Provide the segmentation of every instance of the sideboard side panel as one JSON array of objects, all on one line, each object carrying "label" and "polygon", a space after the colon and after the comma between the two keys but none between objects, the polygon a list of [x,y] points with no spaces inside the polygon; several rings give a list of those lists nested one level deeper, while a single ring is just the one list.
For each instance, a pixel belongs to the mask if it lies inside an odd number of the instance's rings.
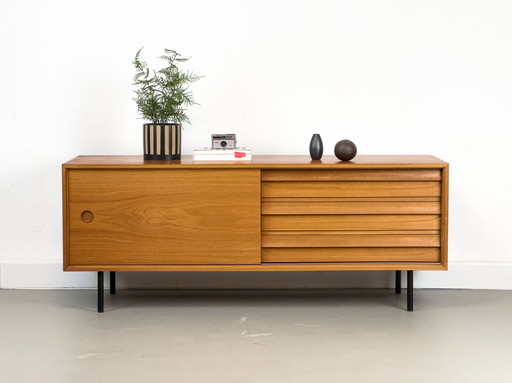
[{"label": "sideboard side panel", "polygon": [[447,164],[442,170],[442,179],[441,202],[441,263],[444,270],[448,270],[448,225],[449,203],[449,165]]}]

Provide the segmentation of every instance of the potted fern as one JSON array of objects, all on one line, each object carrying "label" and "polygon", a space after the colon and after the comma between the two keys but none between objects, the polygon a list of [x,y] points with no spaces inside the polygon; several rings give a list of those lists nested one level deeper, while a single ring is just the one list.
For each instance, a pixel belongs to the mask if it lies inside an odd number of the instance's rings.
[{"label": "potted fern", "polygon": [[133,63],[136,69],[133,85],[137,86],[135,99],[141,118],[152,122],[143,124],[144,160],[157,160],[164,161],[181,159],[181,131],[183,122],[189,123],[186,107],[196,104],[189,89],[189,84],[198,81],[201,77],[189,71],[183,71],[178,68],[178,64],[188,61],[174,50],[164,49],[164,55],[158,57],[166,62],[166,66],[159,70],[150,70],[147,63],[139,59],[142,48],[137,52]]}]

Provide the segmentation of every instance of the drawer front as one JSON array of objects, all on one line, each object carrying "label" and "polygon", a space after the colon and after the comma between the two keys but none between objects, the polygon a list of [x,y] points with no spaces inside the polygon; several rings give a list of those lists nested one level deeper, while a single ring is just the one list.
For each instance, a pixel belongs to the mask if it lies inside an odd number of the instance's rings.
[{"label": "drawer front", "polygon": [[409,199],[400,201],[390,200],[369,199],[358,201],[347,199],[330,200],[326,199],[315,199],[295,201],[289,199],[283,200],[268,198],[262,199],[262,215],[318,215],[347,214],[351,215],[364,214],[368,215],[375,214],[441,214],[441,206],[439,200],[420,200],[412,201]]},{"label": "drawer front", "polygon": [[421,262],[436,263],[440,262],[440,248],[374,248],[362,247],[360,248],[264,248],[262,252],[262,261],[265,262],[371,262]]},{"label": "drawer front", "polygon": [[264,170],[262,173],[262,182],[273,181],[332,181],[393,181],[441,181],[441,169],[382,169],[376,170],[368,169],[362,170],[358,169],[354,170],[346,169],[341,170]]},{"label": "drawer front", "polygon": [[329,181],[317,182],[285,182],[262,182],[262,198],[271,197],[271,198],[288,197],[306,197],[310,198],[321,197],[327,198],[344,197],[364,197],[368,198],[381,197],[439,197],[441,193],[440,182],[433,181],[421,182],[417,182],[413,181],[409,182],[392,181],[380,182],[333,182]]},{"label": "drawer front", "polygon": [[440,238],[438,233],[420,233],[408,232],[396,234],[379,232],[375,233],[317,233],[267,233],[262,234],[262,247],[292,247],[296,248],[307,247],[440,247]]},{"label": "drawer front", "polygon": [[406,230],[410,231],[419,230],[438,231],[440,228],[440,217],[437,215],[350,215],[267,215],[262,217],[262,231],[275,231],[279,232],[288,231],[354,231],[402,231]]},{"label": "drawer front", "polygon": [[151,265],[196,264],[259,264],[261,260],[260,215],[260,170],[147,170],[70,170],[66,179],[67,205],[65,220],[66,254],[68,265]]}]

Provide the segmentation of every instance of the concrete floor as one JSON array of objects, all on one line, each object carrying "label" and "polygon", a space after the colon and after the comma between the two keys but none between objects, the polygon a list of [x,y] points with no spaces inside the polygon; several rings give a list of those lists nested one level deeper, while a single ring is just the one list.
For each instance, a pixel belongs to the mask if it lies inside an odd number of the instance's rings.
[{"label": "concrete floor", "polygon": [[512,382],[512,291],[458,290],[415,290],[415,312],[405,312],[405,292],[399,297],[390,290],[344,290],[225,291],[155,291],[119,290],[116,296],[106,294],[105,313],[97,314],[95,290],[0,290],[0,381],[5,383],[50,382],[54,383],[107,382],[222,382],[308,383],[353,382]]}]

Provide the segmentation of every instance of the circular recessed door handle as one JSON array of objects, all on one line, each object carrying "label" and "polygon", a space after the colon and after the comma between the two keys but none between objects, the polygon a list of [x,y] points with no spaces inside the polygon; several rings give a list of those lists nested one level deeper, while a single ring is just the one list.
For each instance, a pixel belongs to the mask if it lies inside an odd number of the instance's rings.
[{"label": "circular recessed door handle", "polygon": [[92,222],[94,218],[94,214],[89,210],[84,210],[81,214],[81,219],[84,223],[88,223]]}]

